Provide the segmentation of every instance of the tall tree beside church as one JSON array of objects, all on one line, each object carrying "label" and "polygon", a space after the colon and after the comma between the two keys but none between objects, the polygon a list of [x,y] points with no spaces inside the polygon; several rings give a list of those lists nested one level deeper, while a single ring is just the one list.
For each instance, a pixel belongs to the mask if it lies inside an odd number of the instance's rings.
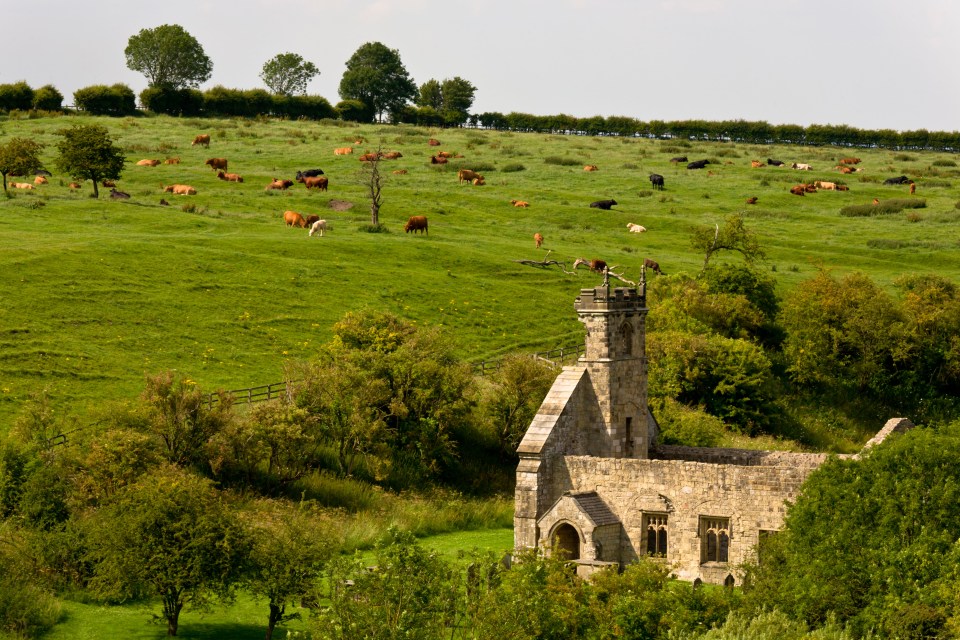
[{"label": "tall tree beside church", "polygon": [[379,42],[370,42],[361,46],[346,63],[347,70],[342,77],[339,87],[339,95],[344,100],[358,100],[370,108],[372,118],[382,122],[383,114],[397,112],[417,96],[417,87],[401,61],[398,50],[389,48]]}]

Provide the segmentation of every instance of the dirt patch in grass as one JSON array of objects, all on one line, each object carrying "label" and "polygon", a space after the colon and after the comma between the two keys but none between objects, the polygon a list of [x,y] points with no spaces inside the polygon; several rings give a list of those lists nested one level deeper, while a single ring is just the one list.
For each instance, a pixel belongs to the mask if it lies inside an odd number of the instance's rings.
[{"label": "dirt patch in grass", "polygon": [[335,211],[341,212],[346,211],[352,208],[354,204],[348,201],[334,199],[329,201],[328,206]]}]

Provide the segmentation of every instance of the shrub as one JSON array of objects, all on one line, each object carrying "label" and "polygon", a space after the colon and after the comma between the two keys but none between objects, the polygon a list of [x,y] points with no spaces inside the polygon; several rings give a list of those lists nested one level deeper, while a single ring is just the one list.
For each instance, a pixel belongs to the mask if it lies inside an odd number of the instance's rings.
[{"label": "shrub", "polygon": [[363,224],[358,227],[359,231],[363,232],[372,233],[389,233],[389,231],[385,224],[381,223],[375,224],[371,224]]},{"label": "shrub", "polygon": [[667,397],[658,408],[656,412],[657,420],[661,428],[659,442],[663,444],[699,447],[717,447],[726,431],[722,420],[699,409],[689,407]]},{"label": "shrub", "polygon": [[155,113],[179,116],[195,116],[200,115],[204,102],[204,95],[197,89],[176,89],[156,87],[149,87],[140,92],[140,100],[144,108]]},{"label": "shrub", "polygon": [[949,159],[939,159],[932,162],[932,166],[939,167],[957,167],[957,163],[953,160]]},{"label": "shrub", "polygon": [[894,155],[893,157],[895,161],[905,162],[914,161],[916,160],[916,158],[907,154],[903,153],[899,153]]},{"label": "shrub", "polygon": [[510,163],[506,165],[500,170],[506,173],[523,171],[527,169],[523,164],[519,163]]},{"label": "shrub", "polygon": [[582,160],[576,158],[553,156],[549,156],[544,159],[545,164],[565,166],[578,166],[583,164]]},{"label": "shrub", "polygon": [[291,118],[317,120],[336,117],[337,112],[327,99],[320,96],[273,96],[275,114]]},{"label": "shrub", "polygon": [[34,92],[24,80],[16,83],[0,85],[0,111],[9,111],[17,109],[25,111],[30,110],[33,106]]},{"label": "shrub", "polygon": [[45,85],[34,92],[33,103],[33,109],[44,111],[62,111],[63,95],[52,85]]},{"label": "shrub", "polygon": [[79,89],[74,94],[74,102],[76,107],[93,115],[122,116],[136,114],[136,100],[134,92],[126,85],[117,83],[111,86],[101,85],[93,85]]},{"label": "shrub", "polygon": [[637,196],[641,198],[650,197],[654,195],[654,192],[650,190],[642,190],[637,193]]},{"label": "shrub", "polygon": [[898,213],[904,209],[926,208],[926,199],[913,198],[915,199],[892,199],[883,201],[875,205],[852,205],[844,207],[840,210],[840,215],[846,217],[867,217],[871,216]]},{"label": "shrub", "polygon": [[336,104],[336,110],[342,120],[352,122],[371,122],[373,118],[372,110],[366,105],[360,101],[356,100],[344,100]]}]

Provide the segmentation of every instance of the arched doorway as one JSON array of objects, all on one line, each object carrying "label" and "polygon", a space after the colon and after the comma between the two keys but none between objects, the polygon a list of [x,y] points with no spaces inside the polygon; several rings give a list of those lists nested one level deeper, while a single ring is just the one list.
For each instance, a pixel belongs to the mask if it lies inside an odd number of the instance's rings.
[{"label": "arched doorway", "polygon": [[562,560],[578,560],[580,557],[580,537],[576,529],[571,525],[567,523],[562,523],[554,531],[552,540],[554,548]]}]

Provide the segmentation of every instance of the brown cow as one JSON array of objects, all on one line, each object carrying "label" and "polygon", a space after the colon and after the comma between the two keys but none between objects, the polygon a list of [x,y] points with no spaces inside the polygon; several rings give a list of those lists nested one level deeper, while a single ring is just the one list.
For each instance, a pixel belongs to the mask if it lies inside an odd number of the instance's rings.
[{"label": "brown cow", "polygon": [[240,175],[233,173],[226,173],[222,171],[218,171],[217,176],[221,180],[237,182],[242,183],[243,179]]},{"label": "brown cow", "polygon": [[422,231],[424,234],[428,234],[428,221],[426,216],[411,216],[405,224],[404,229],[405,233]]},{"label": "brown cow", "polygon": [[304,184],[307,189],[316,188],[322,191],[327,191],[328,185],[328,178],[324,176],[309,177],[307,176],[303,176],[297,181]]},{"label": "brown cow", "polygon": [[226,171],[228,167],[228,160],[225,158],[210,158],[204,163],[209,166],[214,170],[221,170]]},{"label": "brown cow", "polygon": [[849,187],[845,185],[839,184],[836,185],[836,190],[839,191],[849,191]]},{"label": "brown cow", "polygon": [[790,189],[790,193],[795,195],[804,196],[806,191],[805,185],[796,185]]},{"label": "brown cow", "polygon": [[832,182],[820,181],[816,181],[813,183],[816,188],[826,190],[836,190],[836,183]]},{"label": "brown cow", "polygon": [[467,169],[462,169],[458,171],[458,180],[461,185],[465,181],[471,181],[478,178],[482,179],[484,177],[482,175],[474,171]]},{"label": "brown cow", "polygon": [[585,171],[591,172],[599,170],[597,169],[599,168],[595,165],[585,165],[583,169]]},{"label": "brown cow", "polygon": [[517,200],[510,200],[511,204],[515,207],[525,208],[529,207],[529,203],[525,201]]},{"label": "brown cow", "polygon": [[167,158],[164,162],[164,164],[171,165],[176,165],[180,164],[180,157],[175,157],[171,158]]},{"label": "brown cow", "polygon": [[13,188],[19,189],[30,190],[34,189],[34,185],[29,183],[20,183],[14,182],[9,184]]},{"label": "brown cow", "polygon": [[909,192],[911,195],[915,194],[916,190],[916,186],[915,182],[910,182],[909,185]]},{"label": "brown cow", "polygon": [[154,167],[160,165],[160,160],[152,159],[142,159],[135,164],[138,166],[147,166]]},{"label": "brown cow", "polygon": [[754,168],[759,168],[765,166],[765,163],[756,160],[752,160],[751,163],[751,167]]},{"label": "brown cow", "polygon": [[318,220],[320,220],[319,216],[315,214],[311,214],[307,216],[306,215],[305,220],[305,221],[308,227]]},{"label": "brown cow", "polygon": [[108,188],[112,188],[116,187],[116,183],[114,181],[105,179],[101,181],[102,186]]},{"label": "brown cow", "polygon": [[334,155],[348,155],[353,153],[353,147],[344,147],[342,148],[334,148]]},{"label": "brown cow", "polygon": [[649,268],[655,273],[659,275],[664,275],[658,263],[653,260],[648,258],[644,258],[643,265],[644,268]]},{"label": "brown cow", "polygon": [[201,134],[196,136],[190,146],[201,145],[209,148],[210,140],[210,134]]},{"label": "brown cow", "polygon": [[850,174],[855,172],[855,169],[851,168],[852,167],[842,166],[838,165],[836,168],[843,174]]},{"label": "brown cow", "polygon": [[746,200],[746,204],[753,205],[757,203],[758,199],[759,198],[755,196],[747,199]]},{"label": "brown cow", "polygon": [[577,258],[572,267],[575,270],[580,264],[587,264],[591,271],[602,272],[607,268],[607,264],[604,260],[594,259],[588,261],[582,258]]},{"label": "brown cow", "polygon": [[544,240],[543,236],[542,236],[539,232],[534,234],[535,246],[535,248],[540,248]]},{"label": "brown cow", "polygon": [[448,159],[446,158],[435,156],[431,156],[431,164],[444,164],[448,163]]},{"label": "brown cow", "polygon": [[48,181],[46,177],[41,175],[37,175],[34,180],[34,185],[39,185],[48,184]]},{"label": "brown cow", "polygon": [[187,185],[177,184],[165,186],[164,191],[172,193],[176,195],[197,195],[197,190],[191,186]]},{"label": "brown cow", "polygon": [[274,178],[272,182],[265,187],[265,190],[285,190],[294,184],[293,181]]},{"label": "brown cow", "polygon": [[294,227],[307,228],[306,222],[303,216],[296,212],[287,210],[284,214],[284,221],[287,227]]},{"label": "brown cow", "polygon": [[861,161],[861,159],[856,157],[851,157],[847,158],[842,158],[839,162],[842,164],[859,164]]},{"label": "brown cow", "polygon": [[433,138],[428,139],[428,145],[431,146],[440,146],[440,141]]},{"label": "brown cow", "polygon": [[436,155],[440,158],[449,158],[447,159],[454,157],[454,154],[451,152],[443,151],[439,151]]},{"label": "brown cow", "polygon": [[393,151],[385,153],[381,156],[385,159],[397,159],[403,157],[401,153],[397,151]]},{"label": "brown cow", "polygon": [[80,184],[75,182],[72,182],[67,186],[71,189],[80,189],[81,185]]},{"label": "brown cow", "polygon": [[392,174],[397,175],[405,175],[409,172],[405,169],[400,169],[398,170],[394,170],[393,169]]},{"label": "brown cow", "polygon": [[474,178],[471,183],[475,186],[484,186],[485,182],[483,176],[478,176],[480,177]]}]

